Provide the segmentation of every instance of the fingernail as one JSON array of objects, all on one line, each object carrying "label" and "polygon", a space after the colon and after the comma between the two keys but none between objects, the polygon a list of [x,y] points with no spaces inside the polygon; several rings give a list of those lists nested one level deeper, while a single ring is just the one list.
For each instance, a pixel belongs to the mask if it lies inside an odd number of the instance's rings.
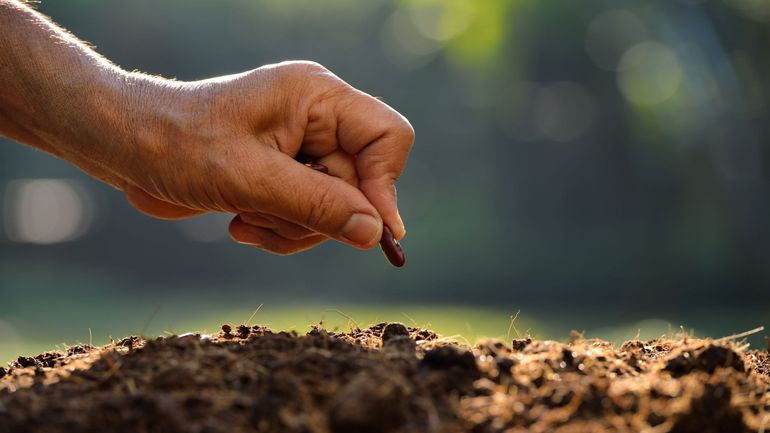
[{"label": "fingernail", "polygon": [[406,236],[406,232],[405,225],[402,218],[401,217],[400,213],[397,213],[398,218],[400,237],[397,239],[402,239]]},{"label": "fingernail", "polygon": [[347,221],[342,230],[342,237],[343,237],[353,243],[361,245],[369,245],[377,237],[379,230],[379,223],[377,219],[368,214],[356,213]]}]

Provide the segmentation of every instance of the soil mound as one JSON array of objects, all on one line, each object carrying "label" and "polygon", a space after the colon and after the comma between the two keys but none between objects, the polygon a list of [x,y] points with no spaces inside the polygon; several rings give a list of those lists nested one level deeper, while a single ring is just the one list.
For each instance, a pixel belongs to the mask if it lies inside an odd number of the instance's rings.
[{"label": "soil mound", "polygon": [[99,348],[83,345],[71,347],[65,353],[49,352],[33,357],[22,357],[0,371],[0,433],[49,432],[193,432],[197,433],[240,432],[342,433],[429,432],[517,433],[522,432],[755,432],[770,427],[770,356],[729,342],[683,338],[672,340],[628,341],[618,349],[606,342],[575,337],[569,342],[515,340],[509,343],[486,341],[473,348],[442,340],[432,331],[385,323],[341,334],[314,327],[307,335],[273,331],[260,326],[225,326],[215,335],[188,334],[147,340],[132,336]]}]

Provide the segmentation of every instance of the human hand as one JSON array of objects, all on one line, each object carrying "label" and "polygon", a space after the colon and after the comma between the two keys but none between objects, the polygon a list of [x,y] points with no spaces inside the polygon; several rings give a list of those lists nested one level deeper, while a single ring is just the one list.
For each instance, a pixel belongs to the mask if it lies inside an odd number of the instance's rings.
[{"label": "human hand", "polygon": [[[380,101],[351,87],[320,65],[310,62],[284,62],[240,74],[193,82],[178,82],[124,71],[20,1],[0,1],[0,116],[0,134],[66,159],[89,174],[122,190],[137,209],[160,218],[182,218],[214,210],[238,214],[229,227],[232,238],[282,255],[309,248],[330,237],[362,249],[376,245],[385,222],[398,240],[406,234],[397,207],[394,185],[404,167],[415,134],[405,118]],[[330,176],[315,171],[294,160],[298,157],[314,159],[328,167]]]},{"label": "human hand", "polygon": [[[289,254],[310,248],[330,238],[361,248],[372,248],[380,240],[383,221],[391,228],[396,239],[404,238],[405,229],[397,208],[395,184],[403,169],[414,139],[414,132],[406,119],[381,101],[355,89],[318,64],[307,62],[288,62],[259,68],[243,74],[190,83],[140,81],[128,85],[132,111],[144,114],[130,116],[137,132],[135,163],[119,169],[126,180],[121,187],[132,204],[140,211],[159,218],[182,218],[209,211],[237,213],[229,228],[232,239],[279,254]],[[329,175],[317,172],[296,161],[297,157],[310,159],[328,167]]]}]

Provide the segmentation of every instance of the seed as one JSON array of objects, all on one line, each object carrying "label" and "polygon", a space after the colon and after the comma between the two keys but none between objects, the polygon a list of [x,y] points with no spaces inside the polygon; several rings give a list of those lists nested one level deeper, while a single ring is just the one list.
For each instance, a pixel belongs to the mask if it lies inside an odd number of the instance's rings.
[{"label": "seed", "polygon": [[394,237],[392,232],[388,226],[384,224],[383,231],[380,243],[381,248],[384,254],[393,266],[398,267],[402,267],[405,263],[405,254],[400,244]]},{"label": "seed", "polygon": [[[399,242],[394,237],[392,232],[388,226],[384,224],[380,245],[383,253],[393,266],[398,267],[402,267],[405,263],[405,254]],[[306,166],[317,171],[328,174],[328,167],[319,163],[311,162],[303,164]]]},{"label": "seed", "polygon": [[328,174],[328,169],[329,168],[324,165],[316,163],[309,163],[303,164],[306,166],[314,170],[321,172],[325,174]]}]

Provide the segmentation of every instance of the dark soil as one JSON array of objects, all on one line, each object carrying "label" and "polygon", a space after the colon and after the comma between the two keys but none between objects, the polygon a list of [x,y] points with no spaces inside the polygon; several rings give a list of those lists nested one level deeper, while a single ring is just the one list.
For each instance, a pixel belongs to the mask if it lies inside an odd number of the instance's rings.
[{"label": "dark soil", "polygon": [[398,324],[381,324],[343,334],[315,328],[305,335],[271,331],[259,326],[223,326],[224,331],[212,336],[193,334],[147,340],[132,336],[100,348],[81,345],[69,348],[66,353],[50,352],[33,357],[22,357],[0,372],[0,433],[49,432],[227,432],[366,433],[389,432],[651,432],[733,432],[763,431],[770,423],[770,358],[766,352],[750,351],[734,342],[686,338],[626,342],[619,349],[603,341],[582,339],[576,333],[570,343],[518,339],[507,344],[493,340],[471,348],[440,339],[435,333]]}]

